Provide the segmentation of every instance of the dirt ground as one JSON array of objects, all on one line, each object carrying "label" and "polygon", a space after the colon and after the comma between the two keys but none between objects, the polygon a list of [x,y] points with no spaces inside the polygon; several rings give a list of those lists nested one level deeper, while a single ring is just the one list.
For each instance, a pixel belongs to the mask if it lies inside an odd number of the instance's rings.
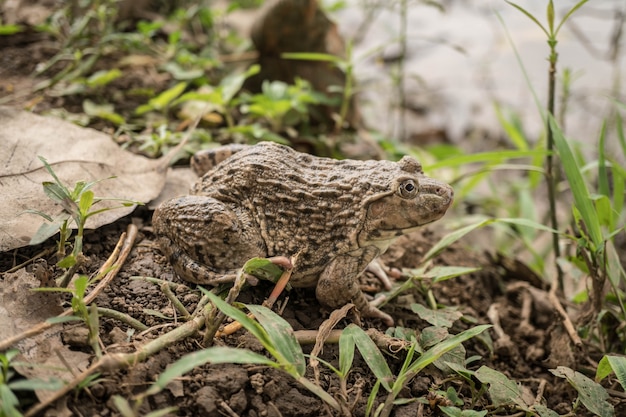
[{"label": "dirt ground", "polygon": [[[559,317],[549,304],[545,285],[514,259],[497,259],[494,247],[486,251],[478,250],[469,238],[442,253],[435,261],[439,265],[481,267],[480,271],[436,284],[432,287],[437,303],[455,307],[478,323],[499,323],[502,331],[490,330],[495,348],[492,352],[478,337],[464,343],[468,357],[478,355],[480,359],[468,366],[471,370],[485,365],[502,372],[525,387],[532,398],[541,390],[548,407],[562,415],[570,413],[577,394],[566,381],[551,374],[548,370],[563,365],[584,370],[600,359],[599,352],[575,349],[562,327]],[[144,276],[182,283],[156,247],[151,227],[152,211],[140,207],[130,216],[87,234],[84,249],[88,259],[81,273],[93,274],[110,254],[121,234],[131,222],[139,226],[139,237],[128,259],[115,279],[94,302],[100,307],[107,307],[130,315],[150,327],[149,331],[128,333],[129,328],[113,318],[100,317],[100,338],[106,352],[132,352],[137,346],[155,338],[175,325],[175,312],[170,302],[157,285],[139,280],[130,280],[131,276]],[[179,416],[313,416],[334,415],[324,403],[286,374],[276,370],[250,365],[206,365],[193,370],[158,394],[148,397],[140,410],[141,414],[175,405]],[[88,389],[67,394],[56,408],[77,415],[120,416],[112,401],[113,394],[128,398],[145,390],[168,365],[187,353],[200,349],[202,337],[198,335],[174,344],[128,369],[104,373]],[[0,39],[0,99],[18,90],[25,91],[3,103],[19,107],[32,104],[36,96],[28,93],[34,83],[29,77],[37,62],[49,58],[53,52],[44,43],[27,39],[7,41]],[[456,390],[464,404],[461,408],[489,409],[490,404],[484,395],[474,403],[469,385],[450,378],[430,365],[401,393],[400,398],[430,398],[425,402],[418,401],[394,408],[395,417],[441,415],[436,406],[442,399],[435,391]],[[294,290],[279,299],[282,316],[297,330],[316,330],[329,313],[320,307],[313,290]],[[383,258],[388,267],[418,267],[421,258],[444,233],[435,225],[397,241]],[[367,396],[377,380],[358,354],[347,384],[349,396],[346,400],[355,416],[364,416]],[[418,331],[429,325],[406,307],[413,301],[425,303],[423,295],[414,290],[382,308],[393,317],[398,325]],[[27,260],[42,249],[55,246],[51,239],[46,244],[0,254],[0,272]],[[258,341],[241,329],[233,335],[215,343],[263,352]],[[62,335],[72,349],[92,355],[92,350],[75,335],[82,325],[67,323],[62,326]],[[46,98],[36,106],[37,112],[62,107],[72,111],[81,111],[71,98]],[[262,283],[245,291],[239,301],[259,304],[268,296],[272,286]],[[182,286],[175,293],[192,312],[201,297],[196,289]],[[339,393],[337,376],[322,366],[321,384],[331,395]],[[338,357],[337,346],[331,344],[324,347],[322,359],[337,366]],[[47,255],[43,268],[55,278],[60,274],[52,255]],[[393,373],[397,372],[404,358],[404,353],[386,356]],[[379,320],[364,320],[362,328],[389,331]],[[124,88],[128,79],[121,79],[110,86],[111,97],[115,88]],[[452,331],[456,333],[469,327],[469,323],[457,322]],[[616,404],[616,415],[626,415],[626,404]],[[524,415],[518,412],[501,410],[500,415]],[[67,415],[61,411],[49,411],[48,415]],[[578,408],[575,415],[591,415]],[[366,284],[371,289],[373,280],[369,277]],[[311,352],[312,346],[304,346],[305,353]],[[377,402],[386,398],[380,392]],[[350,323],[344,319],[340,327]],[[307,377],[313,377],[308,368]]]}]

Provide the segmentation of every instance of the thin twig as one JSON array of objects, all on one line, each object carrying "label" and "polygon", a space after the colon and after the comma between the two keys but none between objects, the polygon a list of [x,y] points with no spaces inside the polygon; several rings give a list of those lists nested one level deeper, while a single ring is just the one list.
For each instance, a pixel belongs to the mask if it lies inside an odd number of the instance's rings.
[{"label": "thin twig", "polygon": [[194,334],[204,325],[205,317],[202,313],[198,316],[173,330],[150,342],[140,347],[137,351],[127,354],[122,354],[118,353],[105,355],[61,389],[55,392],[47,399],[28,410],[24,415],[26,417],[32,417],[40,413],[59,399],[66,395],[79,385],[83,381],[91,375],[97,372],[117,370],[127,367],[142,361],[154,354],[170,345]]},{"label": "thin twig", "polygon": [[550,301],[552,305],[557,311],[561,317],[564,326],[570,338],[575,345],[579,347],[582,346],[583,343],[581,339],[578,335],[576,330],[567,313],[563,307],[561,303],[556,294],[558,283],[554,282],[553,283],[548,295]]},{"label": "thin twig", "polygon": [[12,273],[24,267],[38,259],[50,254],[52,252],[56,250],[53,246],[43,250],[31,258],[25,261],[20,264],[15,266],[8,270],[3,272],[4,273]]}]

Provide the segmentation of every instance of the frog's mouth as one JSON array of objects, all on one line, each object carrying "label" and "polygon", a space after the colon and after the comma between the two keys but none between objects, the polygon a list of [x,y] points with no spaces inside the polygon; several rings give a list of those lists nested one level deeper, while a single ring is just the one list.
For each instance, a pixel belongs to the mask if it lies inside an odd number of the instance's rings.
[{"label": "frog's mouth", "polygon": [[372,241],[387,241],[392,240],[399,236],[410,233],[423,226],[438,220],[445,215],[453,200],[453,193],[451,188],[439,188],[436,193],[422,193],[417,197],[410,200],[402,199],[394,195],[390,195],[371,203],[367,210],[364,226],[359,235],[359,244]]}]

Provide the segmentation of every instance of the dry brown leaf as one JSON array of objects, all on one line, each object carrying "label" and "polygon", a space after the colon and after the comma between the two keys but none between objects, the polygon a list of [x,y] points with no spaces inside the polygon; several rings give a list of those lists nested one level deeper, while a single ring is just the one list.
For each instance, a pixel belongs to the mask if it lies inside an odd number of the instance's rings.
[{"label": "dry brown leaf", "polygon": [[[73,188],[77,181],[92,181],[115,177],[98,183],[93,189],[97,197],[126,199],[146,203],[157,197],[165,185],[165,170],[159,169],[160,161],[150,159],[122,150],[108,135],[92,129],[82,128],[60,119],[40,116],[27,112],[0,106],[0,194],[2,201],[0,205],[0,252],[27,245],[44,220],[41,216],[23,212],[27,210],[37,210],[53,216],[61,212],[61,208],[45,195],[42,186],[42,181],[52,181],[50,174],[45,170],[38,156],[44,156],[65,186]],[[87,228],[96,228],[114,221],[132,212],[135,207],[124,207],[92,216],[87,223]],[[103,201],[93,208],[119,207],[120,201]]]},{"label": "dry brown leaf", "polygon": [[[23,268],[13,273],[6,273],[0,283],[0,339],[4,339],[24,331],[43,322],[49,318],[56,316],[63,311],[60,305],[60,301],[56,294],[48,292],[35,292],[31,290],[40,286],[39,280]],[[29,379],[37,379],[49,382],[51,378],[67,382],[73,379],[72,372],[79,373],[88,367],[91,355],[85,353],[72,350],[62,342],[60,334],[64,326],[55,326],[35,336],[21,341],[16,347],[20,349],[21,354],[17,357],[17,361],[34,365],[30,366],[15,365],[17,372]],[[38,397],[41,401],[51,395],[51,391],[35,390]],[[63,356],[66,361],[61,361],[59,356]],[[69,364],[73,369],[66,369]]]}]

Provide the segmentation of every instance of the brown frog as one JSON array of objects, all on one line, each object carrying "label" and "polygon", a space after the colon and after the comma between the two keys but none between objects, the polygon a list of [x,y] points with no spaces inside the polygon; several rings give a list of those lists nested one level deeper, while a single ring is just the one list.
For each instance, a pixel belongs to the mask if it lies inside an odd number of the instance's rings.
[{"label": "brown frog", "polygon": [[292,256],[298,254],[290,282],[295,287],[316,287],[316,296],[322,304],[335,309],[352,301],[364,316],[379,317],[389,324],[393,323],[391,317],[368,303],[358,284],[358,277],[372,261],[385,251],[395,239],[443,216],[453,200],[453,190],[449,185],[425,176],[420,165],[414,158],[405,156],[399,162],[342,160],[314,157],[274,143],[265,142],[252,146],[237,146],[224,151],[212,152],[204,160],[215,166],[205,173],[192,189],[191,194],[165,202],[154,212],[153,223],[160,247],[180,277],[191,282],[214,285],[234,277],[238,269],[251,257]]}]

